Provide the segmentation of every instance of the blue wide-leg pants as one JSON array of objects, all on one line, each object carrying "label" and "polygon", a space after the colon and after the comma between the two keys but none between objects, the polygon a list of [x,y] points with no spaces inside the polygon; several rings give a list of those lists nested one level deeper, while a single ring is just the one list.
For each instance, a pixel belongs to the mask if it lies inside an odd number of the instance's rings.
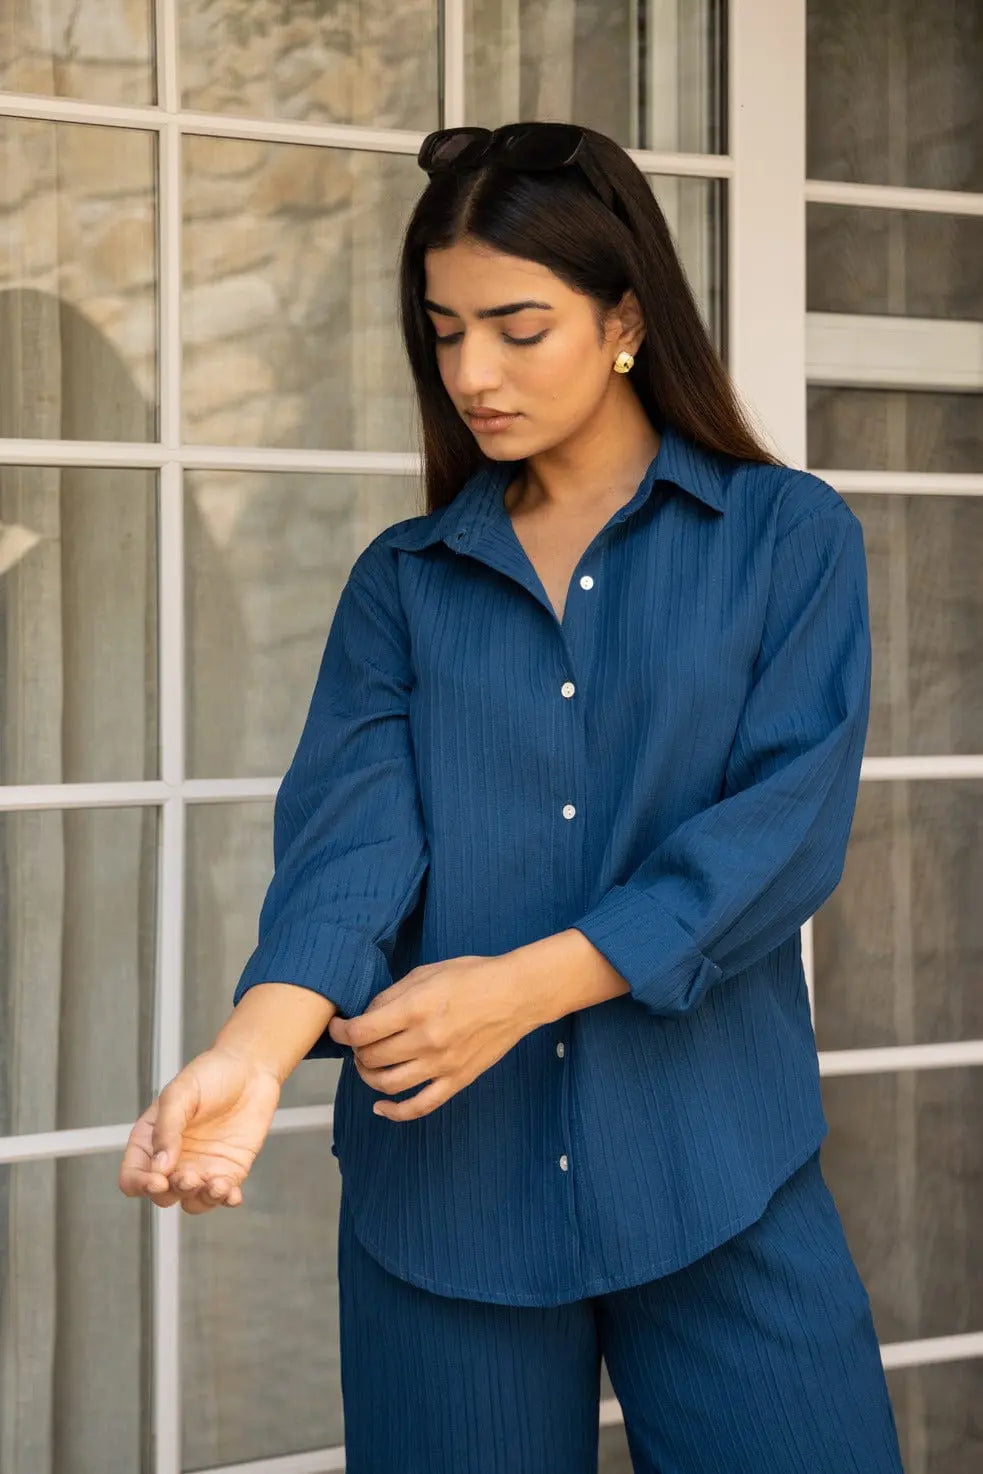
[{"label": "blue wide-leg pants", "polygon": [[867,1294],[848,1249],[839,1215],[820,1168],[818,1151],[775,1192],[760,1220],[683,1269],[646,1283],[553,1307],[506,1306],[436,1294],[396,1277],[375,1261],[355,1237],[342,1191],[338,1252],[341,1368],[348,1474],[597,1474],[601,1357],[621,1406],[635,1474],[899,1474],[902,1468],[896,1429]]}]

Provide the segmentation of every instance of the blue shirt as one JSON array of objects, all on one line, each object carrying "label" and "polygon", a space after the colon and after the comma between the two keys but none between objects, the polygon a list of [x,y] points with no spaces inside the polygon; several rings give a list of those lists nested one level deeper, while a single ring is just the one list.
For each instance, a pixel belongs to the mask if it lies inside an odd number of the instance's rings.
[{"label": "blue shirt", "polygon": [[305,726],[274,805],[274,873],[259,917],[259,939],[233,995],[263,981],[287,981],[326,994],[348,1018],[416,965],[464,954],[499,954],[567,928],[578,927],[627,981],[630,991],[536,1029],[467,1087],[423,1117],[395,1123],[371,1113],[381,1094],[360,1080],[350,1049],[323,1035],[306,1057],[343,1056],[334,1114],[334,1145],[359,1239],[393,1273],[433,1291],[501,1303],[551,1305],[641,1282],[680,1268],[760,1217],[772,1192],[818,1147],[827,1131],[798,930],[838,885],[853,817],[869,713],[871,654],[863,526],[839,494],[814,474],[711,454],[669,427],[632,498],[609,518],[581,556],[559,621],[503,504],[519,462],[486,462],[446,507],[390,525],[356,559],[333,616]]}]

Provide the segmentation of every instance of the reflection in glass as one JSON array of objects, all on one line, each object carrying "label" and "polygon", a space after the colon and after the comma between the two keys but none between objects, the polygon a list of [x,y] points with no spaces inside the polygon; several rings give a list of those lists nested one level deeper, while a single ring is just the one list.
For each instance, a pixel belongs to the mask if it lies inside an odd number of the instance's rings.
[{"label": "reflection in glass", "polygon": [[336,1266],[338,1210],[341,1179],[324,1130],[269,1135],[243,1186],[243,1204],[234,1209],[219,1208],[197,1217],[183,1216],[181,1227],[182,1469],[190,1470],[343,1444],[343,1420],[340,1387]]},{"label": "reflection in glass", "polygon": [[862,522],[867,560],[873,653],[871,711],[866,750],[868,756],[983,752],[983,498],[969,496],[850,494],[844,498]]},{"label": "reflection in glass", "polygon": [[726,280],[726,185],[721,181],[682,178],[656,175],[646,177],[666,218],[685,272],[712,340],[726,362],[726,306],[724,293]]},{"label": "reflection in glass", "polygon": [[[260,908],[273,871],[273,802],[194,804],[187,809],[186,930],[183,1060],[188,1060],[211,1046],[217,1033],[232,1012],[232,993],[244,965],[256,944]],[[333,1100],[341,1059],[302,1060],[283,1084],[279,1107],[327,1103]]]},{"label": "reflection in glass", "polygon": [[0,91],[75,98],[116,105],[148,105],[156,101],[152,46],[153,0],[11,0],[0,8]]},{"label": "reflection in glass", "polygon": [[150,1058],[155,966],[157,809],[148,807],[63,810],[29,810],[0,812],[0,1044],[0,1136],[131,1122],[150,1102]]},{"label": "reflection in glass", "polygon": [[817,1042],[820,1049],[845,1049],[983,1039],[983,917],[978,901],[983,894],[983,781],[942,780],[861,782],[842,881],[814,918],[814,962]]},{"label": "reflection in glass", "polygon": [[724,52],[725,6],[722,0],[610,0],[604,5],[578,0],[548,6],[533,0],[466,0],[465,16],[467,121],[490,127],[521,119],[576,121],[606,134],[624,147],[714,154],[725,150],[724,126],[726,113]]},{"label": "reflection in glass", "polygon": [[411,379],[398,331],[395,268],[399,240],[426,179],[413,156],[299,145],[192,136],[184,138],[184,412],[186,437],[194,442],[339,449],[414,450]]},{"label": "reflection in glass", "polygon": [[0,1427],[3,1431],[4,1469],[11,1474],[65,1474],[66,1470],[129,1474],[152,1466],[151,1249],[150,1201],[122,1197],[117,1182],[121,1153],[109,1153],[0,1166],[0,1310],[4,1375],[0,1383]]},{"label": "reflection in glass", "polygon": [[187,615],[189,700],[188,767],[194,777],[273,776],[283,774],[300,736],[338,595],[358,554],[384,527],[423,510],[416,478],[367,475],[201,471],[188,474],[186,482]]},{"label": "reflection in glass", "polygon": [[22,784],[152,779],[158,775],[157,656],[157,516],[155,472],[135,469],[0,466],[0,624],[7,634],[0,647],[0,784]]},{"label": "reflection in glass", "polygon": [[813,386],[807,388],[808,427],[808,464],[813,467],[882,470],[972,473],[983,471],[983,394]]},{"label": "reflection in glass", "polygon": [[157,386],[156,266],[153,135],[135,129],[1,117],[0,128],[0,364],[17,369],[0,375],[0,436],[57,439],[149,440],[155,437]]},{"label": "reflection in glass", "polygon": [[983,9],[977,4],[954,4],[947,0],[807,0],[807,172],[810,178],[974,191],[983,190],[983,153],[979,146],[983,120]]},{"label": "reflection in glass", "polygon": [[866,314],[983,322],[983,217],[808,203],[807,208],[807,308],[812,312]]},{"label": "reflection in glass", "polygon": [[983,1404],[983,1357],[969,1360],[890,1369],[886,1375],[897,1423],[904,1469],[911,1474],[978,1474],[983,1465],[983,1429],[978,1413]]},{"label": "reflection in glass", "polygon": [[823,1080],[824,1109],[830,1128],[821,1155],[823,1171],[841,1215],[853,1257],[869,1295],[880,1343],[980,1331],[983,1321],[983,1134],[975,1127],[983,1110],[983,1068],[948,1067],[857,1076],[826,1076]]},{"label": "reflection in glass", "polygon": [[194,110],[321,123],[427,131],[438,126],[439,67],[437,43],[437,0],[354,0],[347,4],[284,4],[282,0],[249,0],[248,4],[221,1],[177,6],[184,106]]}]

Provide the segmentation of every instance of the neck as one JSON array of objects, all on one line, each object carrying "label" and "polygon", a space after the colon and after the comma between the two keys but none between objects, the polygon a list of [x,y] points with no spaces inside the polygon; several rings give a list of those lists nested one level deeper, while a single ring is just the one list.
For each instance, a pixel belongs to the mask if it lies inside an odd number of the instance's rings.
[{"label": "neck", "polygon": [[588,516],[612,504],[621,505],[633,495],[648,466],[659,450],[660,438],[630,386],[620,383],[613,385],[598,413],[572,436],[554,446],[525,458],[505,502],[509,511],[556,513],[568,516]]}]

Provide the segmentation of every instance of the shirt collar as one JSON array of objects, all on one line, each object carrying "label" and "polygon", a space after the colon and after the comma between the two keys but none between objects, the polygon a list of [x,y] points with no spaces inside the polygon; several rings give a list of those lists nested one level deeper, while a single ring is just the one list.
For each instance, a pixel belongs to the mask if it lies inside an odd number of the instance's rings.
[{"label": "shirt collar", "polygon": [[[464,551],[488,522],[507,516],[502,497],[520,465],[520,461],[488,461],[474,471],[449,504],[421,517],[413,518],[385,539],[390,546],[417,551],[442,539],[458,551]],[[662,430],[659,450],[647,468],[633,496],[614,516],[619,521],[635,510],[646,499],[657,482],[668,482],[717,512],[724,512],[724,470],[721,458],[701,447],[667,423]]]}]

